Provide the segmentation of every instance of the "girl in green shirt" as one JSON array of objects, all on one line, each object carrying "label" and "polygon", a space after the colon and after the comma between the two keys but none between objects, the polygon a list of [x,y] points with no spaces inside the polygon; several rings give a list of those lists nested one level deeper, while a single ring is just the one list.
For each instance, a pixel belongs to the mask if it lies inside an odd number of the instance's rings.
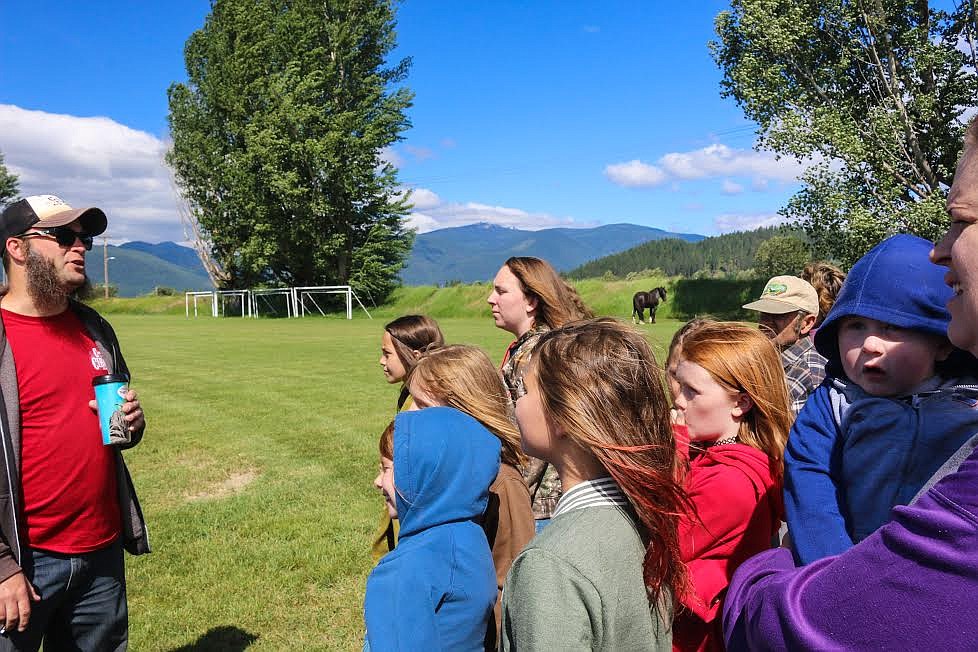
[{"label": "girl in green shirt", "polygon": [[685,573],[679,551],[677,515],[684,505],[684,494],[676,479],[676,450],[669,420],[669,407],[658,366],[646,340],[639,332],[610,318],[577,322],[542,335],[524,380],[526,393],[517,402],[516,410],[524,451],[555,465],[565,489],[549,525],[520,554],[513,563],[503,591],[501,649],[671,650],[673,595],[685,590]]}]

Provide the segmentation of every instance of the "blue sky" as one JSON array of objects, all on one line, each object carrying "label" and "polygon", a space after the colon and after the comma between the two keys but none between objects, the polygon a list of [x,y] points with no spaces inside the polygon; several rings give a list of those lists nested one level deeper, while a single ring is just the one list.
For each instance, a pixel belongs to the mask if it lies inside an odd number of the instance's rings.
[{"label": "blue sky", "polygon": [[[728,5],[719,1],[598,3],[565,1],[467,3],[406,0],[399,5],[397,58],[409,56],[414,61],[406,83],[417,95],[409,113],[413,126],[385,155],[400,167],[400,180],[415,193],[411,223],[423,230],[483,221],[524,228],[629,222],[678,231],[712,234],[770,223],[796,187],[799,165],[752,151],[753,128],[733,102],[719,97],[720,74],[708,53],[714,16]],[[26,194],[51,192],[76,205],[97,203],[110,213],[110,240],[184,240],[174,193],[162,161],[167,135],[166,87],[185,78],[182,48],[188,36],[202,25],[210,2],[177,0],[164,3],[84,2],[0,2],[0,148]]]}]

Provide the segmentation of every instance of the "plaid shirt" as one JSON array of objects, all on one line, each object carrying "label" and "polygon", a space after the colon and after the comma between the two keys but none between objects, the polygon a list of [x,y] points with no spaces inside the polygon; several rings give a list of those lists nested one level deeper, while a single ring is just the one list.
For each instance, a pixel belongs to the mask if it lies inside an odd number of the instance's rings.
[{"label": "plaid shirt", "polygon": [[811,337],[806,336],[799,339],[795,344],[782,351],[781,355],[791,399],[791,406],[796,417],[807,400],[808,396],[821,384],[825,377],[825,365],[827,361],[815,348]]}]

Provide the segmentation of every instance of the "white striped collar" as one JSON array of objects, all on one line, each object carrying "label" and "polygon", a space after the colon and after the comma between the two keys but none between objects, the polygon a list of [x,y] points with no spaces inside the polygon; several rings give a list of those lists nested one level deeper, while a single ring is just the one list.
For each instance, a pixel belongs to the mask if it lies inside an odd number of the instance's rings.
[{"label": "white striped collar", "polygon": [[566,492],[562,495],[552,515],[554,518],[561,514],[572,510],[600,506],[615,506],[624,507],[629,505],[627,498],[611,477],[604,477],[596,479],[584,481]]}]

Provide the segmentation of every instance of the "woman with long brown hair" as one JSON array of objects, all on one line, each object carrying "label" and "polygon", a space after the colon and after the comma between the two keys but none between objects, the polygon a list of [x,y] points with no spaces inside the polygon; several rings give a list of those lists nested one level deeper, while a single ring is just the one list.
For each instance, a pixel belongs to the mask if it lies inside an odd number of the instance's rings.
[{"label": "woman with long brown hair", "polygon": [[682,415],[689,442],[680,442],[680,451],[688,445],[689,459],[683,482],[693,508],[680,521],[680,547],[692,582],[675,622],[674,650],[723,650],[720,616],[723,598],[735,569],[749,557],[770,547],[784,515],[781,493],[784,448],[792,421],[786,383],[778,352],[770,340],[753,326],[732,322],[707,322],[686,334],[675,374],[680,390],[673,403]]},{"label": "woman with long brown hair", "polygon": [[[504,356],[501,371],[514,403],[523,392],[523,377],[536,343],[542,334],[572,321],[593,317],[593,312],[585,306],[575,289],[561,278],[549,263],[536,257],[510,257],[501,268],[493,280],[493,290],[488,299],[496,326],[513,334],[516,338],[509,346]],[[553,467],[540,460],[531,459],[524,474],[533,498],[533,509],[538,531],[549,521],[561,493],[560,480]]]},{"label": "woman with long brown hair", "polygon": [[612,319],[581,321],[541,335],[525,378],[525,392],[515,407],[525,451],[556,466],[565,488],[549,526],[536,536],[514,561],[504,589],[501,650],[528,649],[669,650],[674,595],[684,592],[686,570],[680,559],[677,516],[684,509],[684,495],[675,475],[676,449],[669,422],[669,408],[662,380],[649,344],[640,333]]},{"label": "woman with long brown hair", "polygon": [[[381,355],[379,359],[385,378],[389,384],[402,383],[396,409],[400,411],[405,405],[410,396],[406,384],[406,379],[423,353],[444,345],[444,337],[438,324],[433,318],[422,315],[404,315],[385,325],[382,337]],[[392,519],[385,508],[371,546],[372,554],[375,561],[395,548],[398,530],[397,520]]]},{"label": "woman with long brown hair", "polygon": [[421,357],[407,382],[413,401],[412,410],[433,406],[451,407],[471,415],[500,440],[501,448],[499,473],[489,489],[489,501],[483,524],[492,553],[499,595],[495,607],[495,618],[487,633],[486,650],[495,650],[497,646],[502,587],[513,560],[534,535],[534,520],[529,492],[521,471],[526,459],[521,447],[520,434],[515,422],[508,392],[499,372],[483,350],[475,346],[451,345],[431,352]]}]

